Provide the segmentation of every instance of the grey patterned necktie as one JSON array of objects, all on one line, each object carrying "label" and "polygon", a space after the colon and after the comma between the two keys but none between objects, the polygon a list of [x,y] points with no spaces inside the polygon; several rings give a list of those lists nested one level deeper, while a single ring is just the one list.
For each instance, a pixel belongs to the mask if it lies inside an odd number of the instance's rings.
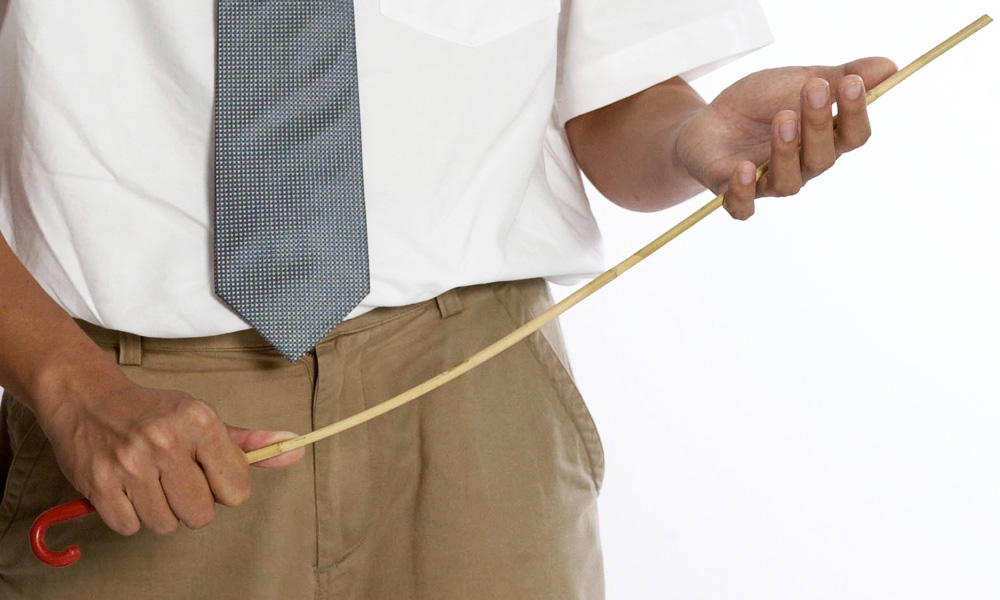
[{"label": "grey patterned necktie", "polygon": [[297,360],[339,323],[370,292],[363,180],[353,0],[219,0],[215,129],[215,292],[291,362]]}]

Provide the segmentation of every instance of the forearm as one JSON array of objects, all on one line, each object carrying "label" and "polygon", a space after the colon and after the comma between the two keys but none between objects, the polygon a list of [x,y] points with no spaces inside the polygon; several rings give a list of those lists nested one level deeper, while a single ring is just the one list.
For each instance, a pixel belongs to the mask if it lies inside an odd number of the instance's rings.
[{"label": "forearm", "polygon": [[115,363],[82,331],[72,319],[42,288],[11,250],[4,237],[0,234],[0,385],[28,406],[32,411],[47,410],[83,386],[93,388],[95,381],[110,387],[127,384],[128,379]]},{"label": "forearm", "polygon": [[685,200],[704,190],[703,186],[690,175],[678,159],[675,147],[677,136],[686,122],[705,107],[705,101],[682,79],[675,77],[617,102],[573,118],[566,123],[567,135],[579,166],[598,190],[610,200],[626,209],[643,212],[657,211]]}]

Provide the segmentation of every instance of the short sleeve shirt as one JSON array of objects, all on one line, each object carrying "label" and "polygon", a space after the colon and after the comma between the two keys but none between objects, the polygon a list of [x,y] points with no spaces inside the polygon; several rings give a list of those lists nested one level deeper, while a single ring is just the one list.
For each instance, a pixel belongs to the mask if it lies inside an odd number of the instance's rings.
[{"label": "short sleeve shirt", "polygon": [[[676,76],[689,80],[773,41],[761,8],[752,0],[355,0],[355,11],[371,291],[348,319],[380,306],[398,306],[428,299],[456,286],[537,277],[569,285],[594,276],[605,269],[600,234],[564,131],[565,121]],[[104,0],[100,3],[45,0],[0,0],[0,229],[13,251],[54,300],[73,316],[106,327],[148,336],[183,337],[218,334],[250,327],[212,292],[212,126],[215,71],[215,2]]]}]

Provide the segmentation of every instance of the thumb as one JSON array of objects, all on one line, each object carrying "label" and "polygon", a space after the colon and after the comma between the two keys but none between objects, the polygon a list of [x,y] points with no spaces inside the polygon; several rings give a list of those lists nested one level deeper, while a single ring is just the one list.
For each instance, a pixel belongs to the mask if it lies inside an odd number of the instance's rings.
[{"label": "thumb", "polygon": [[[298,435],[292,432],[284,431],[256,430],[231,426],[226,424],[231,440],[245,452],[258,449],[280,441],[292,438]],[[304,448],[298,448],[286,453],[255,463],[254,466],[272,468],[289,466],[302,458],[305,452]]]},{"label": "thumb", "polygon": [[870,90],[896,72],[898,68],[893,61],[885,57],[865,57],[844,64],[837,68],[839,76],[829,82],[835,89],[840,77],[851,74],[857,74],[863,78],[865,91]]}]

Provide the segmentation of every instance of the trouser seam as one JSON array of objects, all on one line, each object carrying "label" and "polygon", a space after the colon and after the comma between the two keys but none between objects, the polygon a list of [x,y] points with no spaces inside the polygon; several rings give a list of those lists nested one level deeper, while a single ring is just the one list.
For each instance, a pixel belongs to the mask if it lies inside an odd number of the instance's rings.
[{"label": "trouser seam", "polygon": [[[573,407],[569,406],[563,394],[551,376],[543,377],[548,383],[558,398],[559,403],[569,418],[584,448],[587,459],[591,479],[598,491],[600,490],[604,468],[601,464],[599,472],[596,458],[595,449],[591,447],[590,432],[585,433],[581,430],[577,412]],[[521,342],[529,341],[528,347],[536,362],[543,370],[547,367],[548,363],[540,354],[535,344],[543,343],[549,344],[540,330],[534,331]],[[512,323],[518,328],[522,325],[511,312],[506,303],[495,288],[490,288],[498,302],[502,307]],[[556,361],[563,369],[562,362],[555,356]]]},{"label": "trouser seam", "polygon": [[[24,488],[31,477],[42,455],[45,445],[49,441],[43,436],[42,446],[38,450],[20,483],[17,500],[12,509],[11,515],[2,533],[0,533],[0,542],[3,541],[16,520],[17,515],[19,511],[24,498]],[[22,443],[17,452],[12,459],[11,466],[15,465],[17,459],[25,449],[32,434],[37,435],[42,435],[36,419],[27,430]],[[9,475],[6,484],[10,484]]]}]

